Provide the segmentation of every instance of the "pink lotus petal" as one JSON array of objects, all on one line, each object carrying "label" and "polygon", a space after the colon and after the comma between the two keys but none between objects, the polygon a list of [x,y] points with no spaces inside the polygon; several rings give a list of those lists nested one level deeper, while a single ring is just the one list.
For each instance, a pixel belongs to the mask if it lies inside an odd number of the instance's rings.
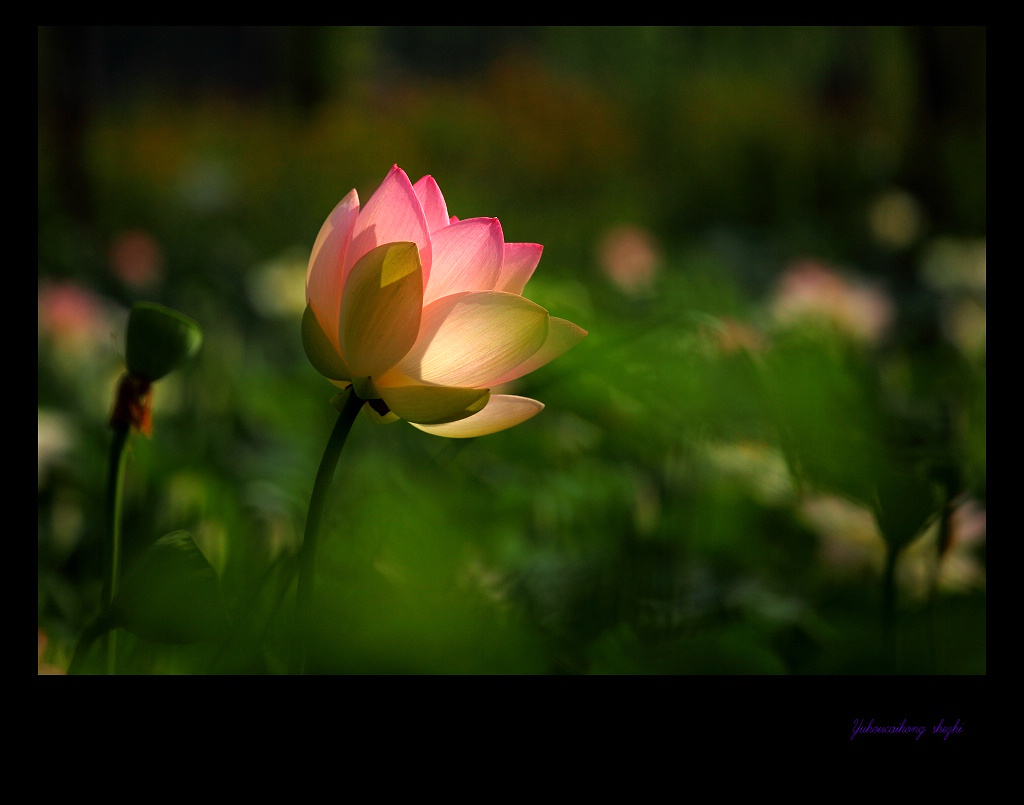
[{"label": "pink lotus petal", "polygon": [[412,186],[421,204],[428,227],[428,231],[432,234],[436,231],[447,227],[450,223],[445,200],[439,187],[433,177],[428,175],[423,177]]},{"label": "pink lotus petal", "polygon": [[503,262],[494,290],[522,294],[526,284],[532,275],[540,260],[543,248],[540,244],[524,243],[505,243]]},{"label": "pink lotus petal", "polygon": [[419,249],[421,266],[424,280],[429,276],[432,252],[429,228],[419,199],[406,174],[396,165],[360,211],[345,258],[346,270],[341,281],[346,282],[348,273],[357,260],[372,249],[384,243],[401,242],[414,242]]},{"label": "pink lotus petal", "polygon": [[398,362],[413,344],[419,331],[422,306],[422,277],[416,245],[409,242],[383,244],[362,257],[352,269],[342,297],[339,333],[341,351],[361,397],[370,384],[364,380],[384,373]]},{"label": "pink lotus petal", "polygon": [[500,222],[495,218],[474,218],[461,221],[433,233],[433,267],[424,292],[424,303],[428,304],[436,299],[464,291],[492,290],[501,270],[504,244]]},{"label": "pink lotus petal", "polygon": [[442,298],[424,307],[420,332],[415,344],[395,369],[418,381],[446,386],[488,388],[494,380],[519,366],[534,354],[547,339],[549,315],[542,307],[520,296],[501,292],[486,291],[462,293]]},{"label": "pink lotus petal", "polygon": [[340,349],[338,342],[338,318],[344,281],[342,273],[346,251],[359,210],[359,201],[357,193],[353,188],[335,207],[322,226],[315,241],[308,264],[306,283],[306,296],[321,327],[336,349]]},{"label": "pink lotus petal", "polygon": [[563,354],[578,343],[587,335],[586,331],[569,321],[550,316],[548,336],[543,345],[530,357],[521,364],[492,382],[491,386],[511,381],[523,376],[548,363]]},{"label": "pink lotus petal", "polygon": [[520,424],[543,410],[544,405],[538,401],[527,398],[509,395],[492,395],[486,407],[478,413],[457,421],[443,424],[431,425],[412,423],[418,429],[431,434],[451,438],[467,438],[491,434]]}]

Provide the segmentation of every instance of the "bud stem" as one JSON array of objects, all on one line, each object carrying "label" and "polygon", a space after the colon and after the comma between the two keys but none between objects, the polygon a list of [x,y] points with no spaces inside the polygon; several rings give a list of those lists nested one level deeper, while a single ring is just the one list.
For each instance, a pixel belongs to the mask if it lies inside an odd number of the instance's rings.
[{"label": "bud stem", "polygon": [[303,542],[300,550],[297,598],[295,648],[292,660],[292,672],[302,674],[305,668],[307,639],[310,625],[318,536],[323,518],[327,495],[330,488],[341,452],[356,417],[364,402],[349,386],[348,393],[327,444],[315,479],[307,516]]},{"label": "bud stem", "polygon": [[[109,461],[107,492],[108,539],[106,543],[105,574],[102,595],[103,612],[108,609],[116,594],[119,583],[121,554],[121,515],[123,495],[123,481],[126,458],[125,448],[130,430],[130,425],[123,422],[114,422]],[[106,638],[107,674],[114,674],[116,669],[116,632],[112,630]]]}]

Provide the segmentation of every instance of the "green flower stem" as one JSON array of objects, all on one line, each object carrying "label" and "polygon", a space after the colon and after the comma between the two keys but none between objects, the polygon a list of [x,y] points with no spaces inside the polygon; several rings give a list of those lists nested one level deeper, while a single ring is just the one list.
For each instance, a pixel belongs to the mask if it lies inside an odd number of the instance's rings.
[{"label": "green flower stem", "polygon": [[[111,444],[106,500],[108,521],[108,540],[106,544],[105,575],[102,593],[102,602],[103,612],[108,609],[116,594],[120,578],[121,548],[122,537],[121,530],[121,520],[123,493],[123,480],[127,454],[125,449],[131,425],[119,423],[113,425],[113,438]],[[112,630],[106,639],[107,673],[114,674],[116,667],[116,632]]]},{"label": "green flower stem", "polygon": [[306,639],[310,624],[318,539],[328,493],[341,452],[356,417],[364,402],[349,387],[338,418],[327,444],[315,479],[307,516],[303,542],[300,550],[297,595],[295,650],[293,655],[292,673],[304,673],[306,655]]}]

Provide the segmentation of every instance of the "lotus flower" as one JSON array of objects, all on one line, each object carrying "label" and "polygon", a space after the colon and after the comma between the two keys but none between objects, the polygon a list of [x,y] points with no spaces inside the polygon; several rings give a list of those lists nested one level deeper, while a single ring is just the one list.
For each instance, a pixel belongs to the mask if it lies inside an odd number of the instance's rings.
[{"label": "lotus flower", "polygon": [[363,411],[381,423],[404,419],[425,432],[453,438],[483,436],[519,424],[543,410],[543,403],[523,397],[490,393],[491,388],[518,378],[551,361],[582,340],[587,332],[567,320],[551,317],[545,309],[521,295],[542,254],[541,244],[505,242],[498,218],[450,218],[443,195],[433,177],[425,176],[414,184],[396,164],[363,208],[354,189],[338,203],[320,230],[310,256],[306,284],[307,305],[302,322],[303,345],[313,366],[336,385],[348,389],[370,404]]}]

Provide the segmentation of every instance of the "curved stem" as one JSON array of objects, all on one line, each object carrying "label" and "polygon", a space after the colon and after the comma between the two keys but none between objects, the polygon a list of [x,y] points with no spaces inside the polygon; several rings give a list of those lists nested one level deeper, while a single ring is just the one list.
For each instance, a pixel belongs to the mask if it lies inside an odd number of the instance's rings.
[{"label": "curved stem", "polygon": [[327,496],[341,452],[356,416],[364,403],[350,387],[345,398],[338,418],[327,444],[315,479],[307,516],[303,542],[300,550],[297,595],[295,649],[292,660],[292,673],[303,673],[306,659],[306,642],[310,621],[313,588],[319,532],[323,518]]},{"label": "curved stem", "polygon": [[[121,556],[121,515],[123,495],[123,482],[126,459],[125,448],[130,430],[129,424],[113,424],[113,438],[111,444],[106,497],[108,524],[108,538],[105,548],[105,574],[102,595],[102,605],[104,612],[108,609],[116,594],[119,585]],[[107,662],[107,674],[114,674],[116,665],[116,632],[111,631],[106,640]]]}]

